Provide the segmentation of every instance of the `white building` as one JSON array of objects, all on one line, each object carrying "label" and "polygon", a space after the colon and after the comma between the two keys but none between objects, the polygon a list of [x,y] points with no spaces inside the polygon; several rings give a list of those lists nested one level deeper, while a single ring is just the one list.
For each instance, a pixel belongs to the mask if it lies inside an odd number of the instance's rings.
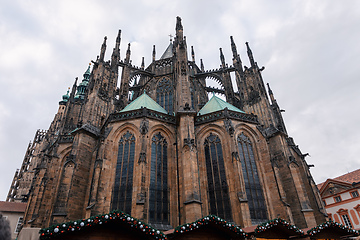
[{"label": "white building", "polygon": [[330,219],[337,222],[355,229],[360,230],[360,196],[359,192],[360,186],[360,169],[351,172],[343,175],[333,179],[327,179],[325,182],[318,185],[319,191]]},{"label": "white building", "polygon": [[12,239],[16,239],[18,234],[21,229],[23,222],[23,218],[26,207],[26,203],[9,202],[1,201],[0,202],[0,212],[4,218],[8,220],[10,224]]}]

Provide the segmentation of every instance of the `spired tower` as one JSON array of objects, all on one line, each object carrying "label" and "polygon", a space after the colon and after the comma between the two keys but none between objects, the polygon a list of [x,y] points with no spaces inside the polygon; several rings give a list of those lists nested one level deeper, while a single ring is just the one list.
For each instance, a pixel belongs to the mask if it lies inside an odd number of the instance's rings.
[{"label": "spired tower", "polygon": [[[255,225],[277,217],[285,219],[301,228],[312,227],[325,221],[326,215],[315,184],[305,160],[305,156],[287,133],[279,106],[269,85],[266,90],[261,74],[262,68],[258,67],[248,43],[246,44],[250,67],[243,66],[234,39],[229,37],[233,56],[233,65],[228,65],[220,47],[220,69],[206,70],[201,58],[199,68],[195,61],[195,54],[192,46],[190,61],[180,16],[176,18],[176,36],[158,60],[154,44],[152,62],[145,68],[144,58],[139,68],[131,63],[131,47],[129,43],[124,60],[120,58],[121,31],[119,31],[110,61],[103,60],[107,45],[105,36],[98,59],[84,73],[82,82],[78,84],[76,80],[70,92],[64,95],[54,119],[47,131],[38,131],[34,140],[29,146],[22,167],[16,174],[9,192],[8,201],[23,201],[28,203],[24,221],[26,227],[45,227],[49,225],[105,213],[115,209],[123,211],[161,230],[167,230],[210,214],[213,214],[243,227]],[[208,78],[219,82],[220,88],[205,85]],[[224,95],[226,101],[213,94],[209,100],[208,92]],[[233,83],[237,85],[238,93],[233,90]],[[230,78],[233,71],[236,79]],[[120,88],[116,88],[119,77]]]}]

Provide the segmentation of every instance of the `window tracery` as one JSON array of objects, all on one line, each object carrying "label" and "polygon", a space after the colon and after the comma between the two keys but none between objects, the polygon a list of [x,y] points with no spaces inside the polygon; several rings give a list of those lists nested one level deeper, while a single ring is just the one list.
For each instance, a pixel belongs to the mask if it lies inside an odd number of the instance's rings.
[{"label": "window tracery", "polygon": [[218,136],[210,133],[209,137],[206,138],[204,143],[206,167],[208,184],[208,193],[209,209],[209,213],[216,215],[227,220],[232,220],[230,203],[228,186],[227,183],[221,142]]},{"label": "window tracery", "polygon": [[263,193],[260,181],[256,164],[252,145],[250,139],[242,133],[237,138],[240,159],[242,168],[243,176],[248,203],[249,207],[251,220],[255,224],[263,222],[267,219],[267,212]]},{"label": "window tracery", "polygon": [[173,88],[172,84],[171,79],[163,77],[159,82],[157,86],[156,93],[156,102],[161,106],[169,113],[171,114],[173,111]]},{"label": "window tracery", "polygon": [[150,176],[149,199],[149,221],[153,223],[160,223],[165,224],[169,223],[169,212],[168,189],[168,168],[167,159],[168,145],[166,139],[159,133],[153,136],[151,146],[151,157]]},{"label": "window tracery", "polygon": [[133,172],[135,149],[135,136],[128,131],[121,138],[119,142],[117,160],[115,179],[113,194],[112,203],[112,209],[117,209],[125,212],[131,215],[132,196],[133,176]]}]

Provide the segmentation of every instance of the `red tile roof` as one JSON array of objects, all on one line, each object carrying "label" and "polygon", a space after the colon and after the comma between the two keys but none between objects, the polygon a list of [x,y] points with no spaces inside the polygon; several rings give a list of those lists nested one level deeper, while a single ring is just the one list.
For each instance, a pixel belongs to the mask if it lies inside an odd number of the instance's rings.
[{"label": "red tile roof", "polygon": [[0,201],[0,212],[25,212],[26,206],[28,204],[24,203],[12,202]]},{"label": "red tile roof", "polygon": [[[343,175],[337,177],[332,179],[340,181],[348,182],[349,183],[360,182],[360,169],[358,169],[356,170]],[[317,185],[318,189],[321,189],[322,185],[326,182],[324,182]]]}]

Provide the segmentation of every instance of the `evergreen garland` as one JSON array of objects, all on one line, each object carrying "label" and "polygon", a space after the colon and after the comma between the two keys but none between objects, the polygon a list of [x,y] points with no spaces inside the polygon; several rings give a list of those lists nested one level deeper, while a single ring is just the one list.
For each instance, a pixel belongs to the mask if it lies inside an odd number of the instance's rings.
[{"label": "evergreen garland", "polygon": [[40,235],[40,239],[44,240],[52,237],[71,232],[84,230],[90,227],[103,224],[114,221],[122,221],[127,224],[132,228],[137,229],[145,234],[150,236],[155,239],[161,240],[165,240],[167,239],[164,233],[148,225],[137,219],[130,216],[130,215],[118,210],[116,210],[106,214],[94,216],[87,219],[82,219],[65,223],[50,226],[50,227],[39,230]]},{"label": "evergreen garland", "polygon": [[184,224],[179,226],[174,229],[174,234],[180,234],[194,230],[199,228],[202,226],[208,225],[209,223],[213,223],[218,225],[233,232],[238,235],[245,237],[249,236],[242,230],[242,229],[232,224],[227,222],[226,220],[222,219],[215,215],[209,215],[207,216],[202,218],[195,221],[191,223]]},{"label": "evergreen garland", "polygon": [[318,233],[319,233],[323,230],[332,227],[337,228],[345,231],[349,234],[354,234],[354,236],[358,236],[359,234],[359,232],[347,226],[340,224],[340,223],[330,220],[328,221],[323,223],[307,231],[307,234],[311,236],[313,236]]},{"label": "evergreen garland", "polygon": [[289,223],[285,220],[280,218],[277,218],[261,224],[257,226],[257,227],[255,230],[255,234],[258,234],[267,230],[275,226],[280,225],[285,227],[290,230],[292,230],[300,235],[300,236],[304,236],[304,232],[296,226]]}]

